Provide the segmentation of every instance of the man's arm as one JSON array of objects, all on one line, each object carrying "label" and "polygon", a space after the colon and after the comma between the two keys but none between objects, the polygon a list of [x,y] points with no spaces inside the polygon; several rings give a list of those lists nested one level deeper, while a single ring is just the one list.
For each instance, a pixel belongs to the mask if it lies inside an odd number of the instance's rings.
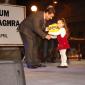
[{"label": "man's arm", "polygon": [[42,29],[42,28],[40,24],[40,18],[37,18],[37,15],[36,18],[33,19],[33,24],[34,28],[33,28],[35,33],[36,33],[43,38],[43,39],[48,37],[49,38],[48,36],[50,36],[46,34],[48,33],[45,33]]}]

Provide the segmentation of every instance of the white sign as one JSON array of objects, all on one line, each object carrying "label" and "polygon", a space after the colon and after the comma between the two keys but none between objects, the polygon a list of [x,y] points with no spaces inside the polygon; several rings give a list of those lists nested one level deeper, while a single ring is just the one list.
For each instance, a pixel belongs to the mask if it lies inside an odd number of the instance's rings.
[{"label": "white sign", "polygon": [[17,28],[21,22],[26,16],[25,6],[21,6],[9,5],[0,5],[0,46],[15,46],[19,45],[19,46],[23,45],[22,40],[20,36],[18,30],[17,32]]}]

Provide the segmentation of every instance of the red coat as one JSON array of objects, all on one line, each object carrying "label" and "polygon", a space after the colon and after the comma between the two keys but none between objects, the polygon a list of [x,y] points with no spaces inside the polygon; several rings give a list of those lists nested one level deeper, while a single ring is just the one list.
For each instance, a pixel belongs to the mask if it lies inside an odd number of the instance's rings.
[{"label": "red coat", "polygon": [[58,42],[58,46],[57,49],[59,50],[63,49],[67,49],[70,48],[68,41],[66,36],[62,37],[60,36],[62,35],[58,35],[57,38]]}]

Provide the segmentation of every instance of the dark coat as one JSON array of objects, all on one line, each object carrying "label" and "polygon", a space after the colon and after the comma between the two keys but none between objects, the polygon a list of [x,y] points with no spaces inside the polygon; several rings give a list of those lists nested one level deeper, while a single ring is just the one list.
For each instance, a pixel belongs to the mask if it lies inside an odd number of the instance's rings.
[{"label": "dark coat", "polygon": [[64,37],[60,37],[62,36],[60,35],[57,36],[58,44],[57,50],[58,48],[58,50],[65,49],[69,49],[70,47],[69,43],[68,42],[66,34]]},{"label": "dark coat", "polygon": [[41,38],[45,38],[46,34],[44,31],[45,30],[44,19],[44,12],[36,12],[38,13],[34,13],[30,15],[25,19],[22,21],[18,28],[18,32],[19,31],[24,34],[31,39],[35,38],[37,35],[43,37]]}]

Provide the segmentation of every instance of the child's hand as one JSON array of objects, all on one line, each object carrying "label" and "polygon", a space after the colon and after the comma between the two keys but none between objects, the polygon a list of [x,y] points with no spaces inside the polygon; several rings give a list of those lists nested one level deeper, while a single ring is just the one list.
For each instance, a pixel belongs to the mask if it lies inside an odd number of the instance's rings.
[{"label": "child's hand", "polygon": [[54,35],[51,35],[52,40],[53,39],[56,39],[58,37]]},{"label": "child's hand", "polygon": [[51,39],[51,35],[46,35],[46,37],[45,38],[49,40]]}]

